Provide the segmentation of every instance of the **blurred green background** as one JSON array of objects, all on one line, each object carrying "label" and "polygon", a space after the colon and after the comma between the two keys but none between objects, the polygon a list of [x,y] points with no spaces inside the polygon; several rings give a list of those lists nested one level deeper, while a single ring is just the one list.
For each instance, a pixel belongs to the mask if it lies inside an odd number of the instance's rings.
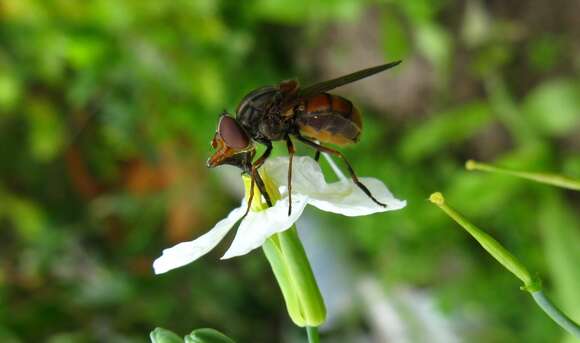
[{"label": "blurred green background", "polygon": [[[157,277],[152,274],[151,262],[167,246],[202,234],[240,202],[240,172],[226,168],[207,170],[205,164],[218,115],[224,108],[232,112],[243,95],[254,88],[297,76],[304,85],[396,59],[405,61],[394,70],[334,91],[354,101],[364,113],[365,126],[361,143],[343,150],[360,175],[382,178],[397,197],[409,200],[405,210],[349,219],[310,208],[299,225],[329,306],[329,322],[321,334],[326,342],[557,342],[566,338],[519,288],[520,284],[426,199],[432,191],[443,191],[452,205],[499,240],[543,279],[547,292],[570,316],[580,321],[580,194],[508,177],[464,171],[464,160],[473,158],[523,170],[554,171],[580,179],[580,2],[563,0],[505,1],[436,1],[264,0],[234,1],[0,0],[0,342],[145,342],[151,329],[159,325],[184,335],[196,327],[213,327],[242,342],[291,342],[304,340],[302,330],[292,325],[268,265],[260,249],[234,260],[219,261],[229,242],[193,264]],[[302,145],[298,153],[313,154]],[[286,149],[276,145],[278,155]]]}]

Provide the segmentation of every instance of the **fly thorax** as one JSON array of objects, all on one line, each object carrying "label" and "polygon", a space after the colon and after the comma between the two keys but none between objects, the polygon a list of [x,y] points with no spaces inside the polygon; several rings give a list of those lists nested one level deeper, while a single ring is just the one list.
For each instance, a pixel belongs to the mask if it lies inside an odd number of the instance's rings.
[{"label": "fly thorax", "polygon": [[284,138],[288,129],[287,124],[279,115],[272,114],[274,115],[266,115],[260,123],[259,126],[259,130],[262,135],[269,140],[274,141],[280,140]]},{"label": "fly thorax", "polygon": [[273,103],[278,90],[272,86],[268,86],[260,88],[254,90],[245,96],[238,106],[236,113],[236,118],[253,139],[260,139],[260,134],[259,123],[262,122],[264,117]]}]

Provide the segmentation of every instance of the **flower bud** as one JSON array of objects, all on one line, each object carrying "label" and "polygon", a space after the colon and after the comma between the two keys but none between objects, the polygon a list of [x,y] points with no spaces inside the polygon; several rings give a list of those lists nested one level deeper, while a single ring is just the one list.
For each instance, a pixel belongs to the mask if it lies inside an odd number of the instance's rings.
[{"label": "flower bud", "polygon": [[441,193],[437,192],[431,195],[429,200],[443,210],[449,216],[467,231],[472,237],[476,239],[481,246],[501,264],[524,283],[522,289],[531,292],[538,291],[542,288],[540,281],[532,276],[523,264],[494,238],[473,224],[445,203],[445,199]]},{"label": "flower bud", "polygon": [[183,343],[183,339],[176,334],[168,330],[161,328],[157,328],[150,333],[150,338],[152,343]]},{"label": "flower bud", "polygon": [[185,343],[235,343],[233,340],[218,331],[214,329],[208,328],[195,329],[191,334],[185,336]]}]

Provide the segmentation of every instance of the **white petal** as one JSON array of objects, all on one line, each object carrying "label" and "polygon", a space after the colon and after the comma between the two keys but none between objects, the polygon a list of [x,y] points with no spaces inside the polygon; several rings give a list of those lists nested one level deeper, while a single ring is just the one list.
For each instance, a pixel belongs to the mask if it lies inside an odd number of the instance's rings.
[{"label": "white petal", "polygon": [[348,216],[357,216],[368,215],[373,213],[398,210],[406,206],[406,202],[395,198],[380,180],[373,178],[359,178],[360,182],[364,184],[378,201],[385,204],[386,207],[381,206],[372,201],[363,191],[350,180],[327,184],[323,192],[319,192],[310,195],[309,203],[318,208],[325,211],[342,214]]},{"label": "white petal", "polygon": [[226,259],[238,256],[244,255],[256,248],[260,247],[265,241],[268,238],[274,234],[289,229],[298,219],[302,213],[307,203],[307,198],[297,194],[293,194],[292,201],[292,213],[288,217],[288,198],[286,197],[281,199],[272,207],[265,210],[256,212],[252,211],[242,221],[238,229],[233,243],[221,259]]},{"label": "white petal", "polygon": [[[396,199],[382,182],[373,178],[358,178],[379,201],[387,205],[387,207],[380,206],[375,203],[357,186],[350,180],[342,181],[329,184],[325,181],[324,176],[317,162],[311,158],[306,156],[294,158],[293,165],[293,176],[292,180],[293,194],[297,193],[308,196],[310,204],[323,210],[350,216],[368,215],[373,213],[400,209],[405,206],[407,202]],[[288,157],[281,157],[268,160],[264,166],[268,174],[276,183],[286,185],[287,181]],[[285,186],[281,192],[287,192]]]},{"label": "white petal", "polygon": [[156,259],[153,264],[155,274],[160,274],[190,263],[206,254],[218,244],[244,214],[246,209],[245,203],[242,201],[242,206],[231,211],[228,216],[220,221],[208,232],[194,240],[180,243],[170,248],[163,250],[162,256]]},{"label": "white petal", "polygon": [[[308,195],[313,192],[322,191],[326,184],[323,174],[317,162],[312,158],[305,156],[295,156],[293,162],[293,171],[292,180],[293,194],[296,193]],[[286,188],[287,182],[289,157],[278,157],[267,160],[263,167],[268,176],[278,185],[284,185],[282,191],[286,193]]]}]

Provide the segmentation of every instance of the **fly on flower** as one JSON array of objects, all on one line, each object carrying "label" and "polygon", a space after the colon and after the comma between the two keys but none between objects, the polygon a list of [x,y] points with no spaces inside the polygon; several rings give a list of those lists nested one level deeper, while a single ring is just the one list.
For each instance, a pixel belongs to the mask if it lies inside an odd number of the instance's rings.
[{"label": "fly on flower", "polygon": [[[297,80],[283,81],[277,85],[258,88],[247,94],[237,107],[235,120],[226,113],[221,114],[212,145],[216,151],[208,161],[208,168],[224,164],[231,164],[239,167],[251,177],[252,184],[256,184],[269,205],[272,205],[259,174],[258,170],[270,156],[273,147],[272,141],[285,140],[289,155],[287,177],[289,202],[288,217],[292,212],[292,183],[293,159],[295,149],[291,136],[316,150],[315,160],[318,160],[320,152],[328,153],[340,158],[345,162],[353,182],[368,197],[379,206],[386,207],[386,204],[378,200],[364,183],[360,181],[350,163],[340,151],[321,145],[317,141],[327,144],[344,145],[355,143],[359,140],[362,129],[362,117],[360,111],[347,99],[326,92],[384,71],[398,65],[401,60],[362,70],[334,79],[318,83],[301,89]],[[254,161],[255,150],[254,141],[266,145],[266,151]],[[253,197],[253,192],[248,199],[247,214]]]},{"label": "fly on flower", "polygon": [[[349,100],[325,92],[396,66],[400,61],[359,71],[336,79],[300,89],[296,81],[285,81],[276,86],[270,86],[258,89],[247,95],[238,107],[236,119],[225,113],[221,115],[212,143],[215,153],[208,159],[207,166],[232,165],[242,169],[247,193],[240,207],[233,210],[206,233],[194,240],[180,243],[163,251],[163,255],[154,261],[155,273],[160,274],[190,263],[212,250],[240,220],[241,221],[233,242],[222,258],[229,258],[246,254],[259,247],[270,237],[292,227],[308,204],[323,210],[348,216],[359,216],[401,209],[407,202],[395,198],[381,181],[373,178],[358,178],[350,164],[339,151],[317,144],[313,139],[326,143],[343,145],[356,142],[359,138],[362,126],[361,114]],[[317,161],[320,152],[329,153],[344,159],[354,183],[343,180],[328,184]],[[290,135],[317,150],[317,160],[308,157],[294,157],[294,148]],[[272,148],[272,141],[286,140],[290,156],[268,159]],[[267,145],[264,154],[254,161],[256,153],[255,142]],[[254,198],[254,192],[260,193],[259,197]],[[251,209],[254,203],[258,204],[255,209]]]}]

